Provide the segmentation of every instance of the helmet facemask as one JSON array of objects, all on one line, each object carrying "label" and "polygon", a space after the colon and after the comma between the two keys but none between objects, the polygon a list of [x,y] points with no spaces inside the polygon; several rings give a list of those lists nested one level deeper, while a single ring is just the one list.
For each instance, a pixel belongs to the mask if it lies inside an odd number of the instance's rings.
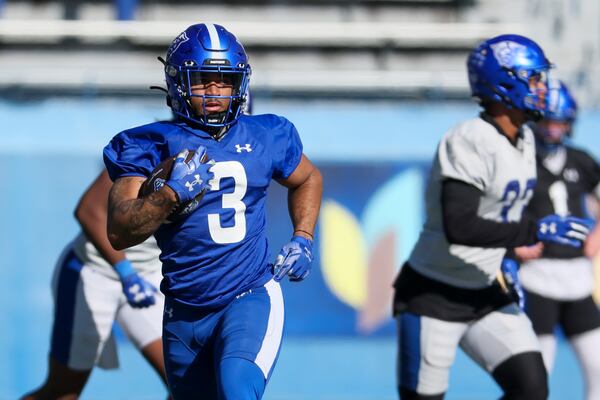
[{"label": "helmet facemask", "polygon": [[[166,66],[166,75],[173,78],[171,82],[175,87],[178,99],[171,99],[181,102],[173,105],[175,114],[187,120],[205,127],[219,130],[228,126],[234,122],[242,111],[244,106],[250,74],[250,67],[246,65],[233,67],[219,65],[197,66],[191,61],[182,67],[170,65]],[[209,110],[221,106],[219,111]]]}]

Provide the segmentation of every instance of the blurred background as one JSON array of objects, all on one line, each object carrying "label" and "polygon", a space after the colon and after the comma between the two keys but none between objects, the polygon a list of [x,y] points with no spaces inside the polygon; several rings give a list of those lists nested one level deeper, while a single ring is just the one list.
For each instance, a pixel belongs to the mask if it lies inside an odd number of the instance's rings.
[{"label": "blurred background", "polygon": [[[231,0],[0,1],[0,169],[4,183],[0,203],[0,355],[0,399],[14,399],[44,381],[52,317],[50,282],[56,258],[78,231],[72,212],[81,194],[101,169],[101,150],[111,137],[123,129],[171,116],[161,93],[148,87],[165,84],[161,64],[157,61],[173,38],[193,22],[218,22],[237,35],[248,51],[253,71],[251,82],[255,113],[283,114],[298,127],[308,156],[321,168],[325,179],[324,203],[317,233],[316,264],[310,279],[300,284],[285,284],[287,327],[279,362],[264,398],[270,399],[395,399],[395,328],[390,316],[393,279],[416,239],[423,217],[423,191],[429,163],[441,134],[456,122],[477,115],[478,109],[469,96],[465,65],[466,53],[481,40],[502,33],[523,33],[540,43],[578,99],[582,110],[575,132],[574,142],[600,157],[600,85],[597,81],[600,52],[600,2],[593,0]],[[121,370],[109,372],[94,370],[83,399],[163,399],[166,392],[142,358],[116,328],[120,343]],[[460,352],[452,372],[448,399],[492,399],[500,393],[491,379]],[[551,380],[551,399],[582,398],[582,379],[576,362],[563,340]],[[273,253],[290,238],[284,192],[274,185],[269,202],[268,220]]]}]

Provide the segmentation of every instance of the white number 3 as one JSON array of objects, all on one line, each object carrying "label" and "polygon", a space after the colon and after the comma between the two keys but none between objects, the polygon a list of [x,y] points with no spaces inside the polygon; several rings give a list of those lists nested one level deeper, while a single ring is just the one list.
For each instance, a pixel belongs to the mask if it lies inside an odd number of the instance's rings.
[{"label": "white number 3", "polygon": [[223,162],[218,162],[210,169],[214,174],[214,180],[211,185],[211,190],[219,190],[221,178],[233,178],[235,184],[233,193],[222,193],[222,209],[230,208],[235,210],[234,219],[234,225],[229,227],[221,227],[220,213],[208,214],[208,224],[210,234],[215,243],[222,244],[226,244],[239,242],[246,236],[246,221],[245,216],[246,206],[242,201],[247,189],[247,179],[244,167],[239,161],[227,161]]}]

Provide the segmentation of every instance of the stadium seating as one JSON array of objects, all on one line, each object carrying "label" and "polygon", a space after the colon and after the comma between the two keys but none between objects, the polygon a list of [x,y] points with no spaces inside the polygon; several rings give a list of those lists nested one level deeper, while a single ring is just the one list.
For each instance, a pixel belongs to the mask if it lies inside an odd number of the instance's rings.
[{"label": "stadium seating", "polygon": [[[467,51],[484,38],[507,32],[526,34],[533,30],[523,14],[539,12],[520,3],[518,18],[498,0],[479,2],[467,0],[310,0],[146,1],[125,0],[111,1],[37,1],[4,4],[0,21],[0,42],[6,49],[0,56],[0,88],[35,85],[38,90],[64,88],[70,90],[91,87],[98,91],[140,93],[150,84],[160,84],[162,76],[155,57],[162,54],[171,39],[188,25],[200,21],[220,22],[236,34],[247,47],[254,69],[253,86],[256,91],[277,95],[321,95],[395,97],[462,97],[466,95],[467,81],[464,72],[464,59]],[[581,73],[580,57],[570,56],[575,49],[565,53],[563,45],[558,44],[549,50],[550,55],[560,50],[560,57],[574,64],[562,70],[572,75]],[[553,33],[545,28],[536,30],[538,36],[547,37]],[[564,34],[565,40],[573,36]]]}]

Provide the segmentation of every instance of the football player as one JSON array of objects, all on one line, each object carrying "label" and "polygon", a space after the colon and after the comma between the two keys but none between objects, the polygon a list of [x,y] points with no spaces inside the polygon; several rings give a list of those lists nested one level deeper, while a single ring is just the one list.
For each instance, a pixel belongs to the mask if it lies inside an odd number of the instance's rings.
[{"label": "football player", "polygon": [[[104,150],[105,164],[114,183],[109,199],[108,237],[115,248],[125,248],[139,243],[154,234],[162,251],[163,275],[161,290],[166,295],[163,322],[163,337],[168,384],[174,399],[260,399],[272,371],[281,345],[284,317],[283,300],[279,282],[287,275],[291,281],[301,281],[309,275],[312,258],[313,234],[321,202],[322,180],[320,173],[303,154],[302,145],[295,127],[285,118],[271,114],[250,116],[243,113],[251,70],[245,50],[234,35],[219,25],[203,23],[190,26],[171,43],[164,61],[168,94],[167,101],[178,120],[174,122],[157,122],[124,131],[114,137]],[[265,229],[265,195],[272,179],[289,188],[288,201],[293,230],[291,241],[283,247],[275,263],[271,263]],[[138,199],[139,189],[160,162],[176,156],[169,178],[149,195]],[[170,215],[174,207],[186,202],[185,213]],[[205,154],[212,160],[201,163]]]},{"label": "football player", "polygon": [[434,158],[426,193],[426,220],[417,243],[395,282],[394,312],[398,325],[398,388],[401,399],[442,399],[447,389],[449,372],[458,345],[477,363],[492,375],[504,392],[504,398],[534,400],[548,397],[547,375],[531,323],[500,285],[496,277],[506,249],[543,240],[579,247],[589,231],[584,222],[576,218],[551,215],[536,221],[520,217],[531,196],[536,180],[534,137],[526,122],[540,117],[545,108],[547,73],[551,65],[538,45],[526,37],[508,34],[486,40],[471,52],[466,60],[471,92],[483,109],[479,117],[462,122],[449,130],[442,138]]},{"label": "football player", "polygon": [[[543,358],[548,371],[552,370],[556,348],[555,327],[560,326],[574,349],[584,373],[588,399],[600,399],[600,313],[591,295],[594,284],[593,266],[590,258],[596,254],[598,249],[598,234],[600,230],[596,229],[590,236],[583,247],[567,247],[549,243],[515,249],[515,253],[523,262],[520,272],[521,283],[525,289],[525,308],[540,342]],[[533,125],[537,146],[537,184],[526,212],[535,219],[549,213],[585,218],[587,214],[583,200],[590,195],[597,200],[600,196],[600,166],[587,152],[571,147],[566,140],[570,138],[577,111],[576,102],[563,82],[557,81],[549,87],[548,107],[543,120]]]},{"label": "football player", "polygon": [[55,268],[52,286],[54,302],[54,317],[48,366],[48,375],[43,386],[22,398],[27,400],[42,399],[77,399],[81,393],[95,365],[107,369],[118,368],[116,345],[112,330],[115,320],[165,382],[161,335],[161,324],[164,296],[156,290],[162,277],[160,271],[159,250],[153,237],[138,245],[124,251],[113,250],[106,233],[108,195],[112,182],[104,170],[81,197],[74,214],[83,231],[64,250]]}]

